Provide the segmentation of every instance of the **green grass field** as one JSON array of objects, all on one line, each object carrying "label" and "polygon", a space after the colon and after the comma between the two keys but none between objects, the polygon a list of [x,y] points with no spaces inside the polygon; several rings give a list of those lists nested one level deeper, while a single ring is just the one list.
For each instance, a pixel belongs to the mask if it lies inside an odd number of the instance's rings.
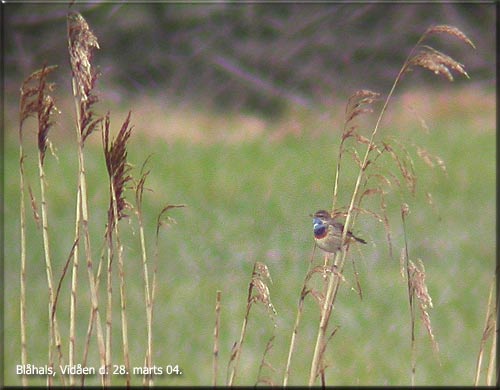
[{"label": "green grass field", "polygon": [[[112,113],[112,125],[115,132],[130,107],[135,128],[130,142],[128,159],[136,176],[147,155],[152,155],[144,202],[144,214],[149,254],[152,259],[157,215],[166,203],[185,203],[187,208],[171,210],[170,215],[178,222],[160,232],[159,282],[154,316],[154,362],[159,365],[179,365],[184,375],[155,377],[156,385],[211,385],[215,296],[217,290],[222,290],[219,373],[218,382],[224,385],[231,347],[239,338],[254,261],[266,262],[272,277],[271,298],[277,312],[274,344],[266,359],[275,370],[265,369],[263,375],[279,385],[282,381],[299,295],[313,248],[310,214],[320,208],[330,208],[337,149],[342,118],[336,118],[334,127],[327,119],[295,112],[278,124],[262,122],[262,130],[252,137],[238,137],[244,123],[205,113],[200,133],[206,137],[192,142],[164,127],[164,134],[148,132],[148,125],[161,129],[165,122],[189,122],[190,114],[164,112],[166,119],[135,110],[135,103]],[[361,248],[351,247],[350,258],[355,258],[363,293],[362,302],[352,287],[355,283],[350,262],[344,269],[346,283],[342,286],[331,321],[339,329],[328,346],[326,377],[328,385],[410,385],[410,321],[406,281],[400,276],[399,257],[403,242],[399,212],[402,201],[411,206],[407,229],[411,259],[423,260],[434,307],[430,309],[431,321],[440,352],[437,358],[421,321],[417,320],[417,385],[472,385],[484,322],[488,294],[495,268],[495,145],[494,94],[477,90],[464,94],[446,84],[447,95],[416,94],[412,102],[417,106],[426,104],[425,118],[430,133],[423,132],[414,116],[398,99],[381,129],[381,137],[397,137],[413,154],[418,177],[416,197],[396,189],[386,197],[392,232],[394,258],[390,258],[382,224],[361,214],[353,231],[369,242]],[[20,231],[17,123],[11,120],[5,133],[5,385],[21,385],[14,366],[20,363],[19,292]],[[59,160],[48,154],[46,163],[51,247],[55,277],[57,281],[73,243],[77,161],[73,128],[58,129],[52,138]],[[28,203],[28,361],[36,365],[47,364],[47,287],[40,230],[35,227]],[[137,225],[132,210],[129,219],[120,223],[125,251],[131,366],[142,366],[146,345],[144,297]],[[93,254],[96,262],[100,253],[106,217],[108,185],[99,133],[85,147],[88,178]],[[263,305],[256,305],[251,312],[236,385],[254,385],[264,349],[273,332],[273,322]],[[291,370],[290,385],[307,384],[320,311],[312,297],[308,297]],[[80,268],[77,355],[80,360],[88,318],[88,283],[84,266]],[[69,287],[69,274],[62,288],[58,314],[65,354],[67,350]],[[410,143],[417,143],[443,159],[448,170],[430,169],[417,158]],[[113,342],[113,362],[122,365],[119,300],[116,294]],[[349,200],[357,171],[345,163],[340,200],[343,205]],[[39,201],[35,154],[29,149],[29,181]],[[98,367],[97,346],[93,338],[89,366]],[[45,384],[44,376],[30,377],[30,384]],[[101,303],[105,303],[105,278],[101,279]],[[99,384],[98,376],[88,377],[86,384]],[[433,194],[433,206],[426,203],[425,192]],[[273,136],[293,125],[293,130],[281,137]],[[132,376],[133,383],[142,384],[141,376]],[[123,384],[123,379],[115,375],[113,384]],[[227,137],[218,129],[225,122]],[[322,255],[316,251],[315,262],[322,262]],[[118,277],[114,292],[118,294]]]}]

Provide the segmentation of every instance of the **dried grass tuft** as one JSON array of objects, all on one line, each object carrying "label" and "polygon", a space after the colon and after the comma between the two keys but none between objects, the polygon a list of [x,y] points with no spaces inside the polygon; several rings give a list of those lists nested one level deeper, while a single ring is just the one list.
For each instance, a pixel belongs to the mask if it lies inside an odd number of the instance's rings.
[{"label": "dried grass tuft", "polygon": [[167,215],[167,213],[170,209],[177,208],[182,208],[187,206],[184,204],[179,204],[175,205],[171,204],[167,204],[169,205],[164,206],[162,210],[160,212],[157,219],[157,222],[156,237],[158,241],[159,231],[160,227],[164,226],[168,226],[177,223],[175,219]]},{"label": "dried grass tuft", "polygon": [[91,65],[93,56],[93,51],[100,48],[98,42],[97,38],[92,31],[83,16],[76,12],[70,12],[67,17],[70,61],[73,70],[73,74],[76,80],[81,100],[87,100],[91,98],[90,92],[93,88],[96,80],[96,74]]},{"label": "dried grass tuft", "polygon": [[430,316],[428,310],[428,309],[433,307],[432,300],[427,288],[425,280],[426,276],[424,265],[422,260],[418,259],[417,265],[412,261],[410,259],[408,265],[409,269],[410,283],[411,294],[417,298],[422,320],[430,338],[435,352],[439,352],[439,348],[434,336],[431,324]]},{"label": "dried grass tuft", "polygon": [[[394,139],[392,140],[392,144],[386,141],[382,142],[383,146],[383,150],[388,152],[390,156],[396,164],[397,167],[403,179],[403,180],[411,194],[415,194],[416,188],[417,178],[413,161],[408,151],[405,146],[401,143]],[[398,148],[396,151],[396,145]]]},{"label": "dried grass tuft", "polygon": [[81,135],[83,144],[86,139],[97,127],[102,120],[101,116],[95,119],[95,115],[91,107],[98,102],[98,97],[92,93],[99,74],[92,65],[93,53],[95,49],[99,49],[99,45],[96,37],[90,29],[88,24],[84,18],[77,12],[69,12],[67,20],[68,47],[72,72],[73,92],[75,96],[75,102],[78,106],[77,112],[79,131]]},{"label": "dried grass tuft", "polygon": [[418,53],[410,59],[407,70],[410,71],[412,66],[419,66],[433,72],[437,75],[443,75],[450,81],[454,80],[451,70],[463,75],[468,78],[470,78],[464,68],[464,66],[447,55],[429,46],[424,45]]},{"label": "dried grass tuft", "polygon": [[[413,66],[419,66],[433,72],[437,75],[441,75],[445,77],[450,81],[454,80],[451,70],[452,70],[468,78],[469,77],[462,64],[445,54],[427,45],[422,45],[422,42],[426,40],[429,35],[440,33],[448,34],[457,38],[474,48],[475,47],[471,40],[461,31],[456,27],[445,25],[439,25],[428,28],[415,46],[401,70],[400,76],[406,72],[411,71]],[[417,49],[418,53],[414,54]]]},{"label": "dried grass tuft", "polygon": [[[20,116],[19,121],[21,131],[25,120],[30,117],[36,117],[47,116],[57,110],[53,100],[49,93],[54,90],[55,84],[47,82],[47,76],[57,68],[58,65],[46,66],[30,74],[23,82],[21,88],[20,105],[19,110]],[[50,118],[45,118],[47,124],[51,124]]]},{"label": "dried grass tuft", "polygon": [[[130,119],[131,113],[130,110],[115,140],[110,142],[109,138],[110,124],[110,119],[109,112],[105,115],[103,134],[102,132],[105,158],[107,170],[114,193],[113,195],[116,203],[117,220],[121,220],[124,217],[126,217],[125,210],[131,207],[126,201],[124,195],[124,191],[126,184],[133,179],[129,174],[131,168],[127,161],[127,143],[130,137],[133,127],[130,126]],[[111,227],[115,219],[113,205],[110,204],[108,215],[108,219]]]},{"label": "dried grass tuft", "polygon": [[345,116],[344,135],[346,132],[347,125],[354,120],[359,115],[373,112],[373,108],[367,106],[369,106],[375,102],[380,97],[380,93],[368,90],[358,90],[353,94],[349,97],[348,102],[346,106]]},{"label": "dried grass tuft", "polygon": [[272,281],[267,265],[261,262],[256,262],[255,264],[249,289],[249,303],[254,302],[259,302],[263,303],[270,312],[270,314],[276,315],[277,313],[272,303],[268,286],[266,280],[272,283]]},{"label": "dried grass tuft", "polygon": [[48,133],[50,129],[55,123],[52,119],[54,114],[58,112],[54,99],[50,93],[54,91],[55,83],[51,83],[47,82],[48,75],[58,67],[56,66],[44,66],[43,68],[34,72],[24,80],[21,88],[20,107],[20,137],[22,140],[22,130],[25,120],[30,117],[36,117],[38,124],[38,146],[41,162],[43,166],[45,154],[48,144]]},{"label": "dried grass tuft", "polygon": [[427,36],[433,34],[445,33],[456,37],[461,40],[465,42],[473,48],[475,49],[476,48],[472,41],[460,30],[456,27],[447,25],[435,25],[437,26],[432,26],[428,28],[424,34],[424,36]]}]

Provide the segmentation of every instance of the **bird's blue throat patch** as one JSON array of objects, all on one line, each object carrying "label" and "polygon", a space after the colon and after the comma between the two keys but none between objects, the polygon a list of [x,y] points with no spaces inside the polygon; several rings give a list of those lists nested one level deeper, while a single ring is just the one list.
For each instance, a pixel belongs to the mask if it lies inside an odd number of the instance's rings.
[{"label": "bird's blue throat patch", "polygon": [[313,226],[314,236],[319,239],[323,238],[327,235],[328,231],[327,226],[320,219],[316,218],[314,219],[313,220]]}]

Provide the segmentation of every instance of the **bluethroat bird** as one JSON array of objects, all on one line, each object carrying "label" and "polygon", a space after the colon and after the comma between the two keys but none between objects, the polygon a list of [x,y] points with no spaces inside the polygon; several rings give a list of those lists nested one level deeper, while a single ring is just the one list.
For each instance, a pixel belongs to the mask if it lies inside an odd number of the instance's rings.
[{"label": "bluethroat bird", "polygon": [[[313,226],[314,238],[317,245],[326,252],[334,253],[341,249],[341,240],[344,229],[344,224],[332,218],[331,214],[325,210],[319,210],[313,216]],[[356,236],[349,230],[346,237],[346,243],[355,241],[366,244],[366,241]]]}]

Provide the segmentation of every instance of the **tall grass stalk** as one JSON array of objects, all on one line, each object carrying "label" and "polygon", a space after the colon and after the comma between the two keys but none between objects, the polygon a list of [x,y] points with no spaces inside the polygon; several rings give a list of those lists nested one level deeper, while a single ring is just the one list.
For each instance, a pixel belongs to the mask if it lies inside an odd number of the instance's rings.
[{"label": "tall grass stalk", "polygon": [[416,373],[417,349],[415,333],[416,319],[416,315],[417,307],[420,311],[422,320],[432,342],[432,344],[439,362],[439,348],[434,336],[432,329],[428,308],[432,308],[432,299],[429,295],[425,281],[426,274],[423,262],[419,258],[416,264],[411,260],[409,255],[406,226],[406,219],[410,212],[408,204],[404,203],[401,208],[401,212],[404,238],[404,247],[402,251],[402,257],[400,262],[404,269],[401,270],[402,275],[406,269],[406,275],[408,290],[408,296],[410,312],[411,340],[411,382],[414,386],[416,382]]},{"label": "tall grass stalk", "polygon": [[[80,191],[77,191],[76,207],[75,212],[75,231],[74,236],[75,243],[72,257],[71,290],[70,302],[69,335],[69,345],[68,358],[70,366],[75,364],[75,354],[76,332],[76,316],[77,304],[78,282],[79,256],[79,247],[78,243],[80,239],[80,222],[79,224],[81,205],[81,195]],[[74,386],[74,378],[70,376],[70,385]]]},{"label": "tall grass stalk", "polygon": [[314,257],[316,246],[315,246],[311,255],[308,268],[301,292],[295,322],[293,328],[292,333],[286,365],[284,374],[283,383],[284,387],[288,385],[289,378],[290,374],[291,363],[292,357],[295,351],[296,340],[300,323],[301,322],[304,305],[305,298],[310,291],[307,284],[312,275],[311,271],[312,263]]},{"label": "tall grass stalk", "polygon": [[[21,363],[24,367],[28,363],[26,329],[26,225],[25,227],[26,219],[26,215],[24,203],[25,194],[24,175],[24,153],[22,143],[21,128],[19,132],[20,136],[20,156],[19,160],[20,168],[20,234],[21,258],[20,281],[20,322],[21,344]],[[26,375],[22,375],[22,386],[24,387],[28,386],[28,380]]]},{"label": "tall grass stalk", "polygon": [[[19,137],[20,143],[20,177],[21,199],[21,298],[20,302],[21,316],[21,353],[23,361],[27,361],[26,306],[26,243],[25,224],[26,220],[24,204],[25,190],[24,172],[23,127],[25,120],[30,117],[36,117],[38,128],[37,134],[38,142],[38,170],[41,200],[41,221],[44,256],[48,290],[48,322],[49,326],[48,359],[49,367],[54,368],[53,346],[55,346],[58,356],[58,363],[63,365],[63,359],[60,334],[55,309],[55,294],[49,236],[48,211],[46,196],[46,184],[44,166],[45,157],[48,144],[48,133],[53,124],[52,118],[57,109],[53,98],[50,94],[54,88],[54,84],[46,82],[48,74],[54,70],[57,66],[44,66],[41,70],[35,71],[25,79],[21,88]],[[30,191],[32,205],[36,221],[39,222],[34,198]],[[52,376],[47,375],[47,383],[50,387],[53,382]],[[23,377],[23,383],[27,383],[27,379]]]},{"label": "tall grass stalk", "polygon": [[[125,216],[124,212],[128,205],[124,197],[124,190],[127,183],[131,180],[131,176],[129,175],[130,167],[127,163],[127,143],[131,134],[130,119],[130,111],[114,141],[109,142],[110,121],[109,112],[105,118],[103,132],[102,131],[105,159],[109,177],[110,205],[108,211],[108,221],[106,234],[108,246],[108,290],[111,291],[111,280],[113,255],[114,251],[113,248],[117,247],[120,288],[121,322],[122,330],[122,342],[125,366],[126,374],[125,372],[127,386],[130,386],[130,362],[128,336],[127,311],[125,285],[125,271],[123,259],[123,246],[121,242],[119,227],[119,221]],[[111,293],[108,296],[108,318],[111,311]],[[109,336],[111,339],[111,324],[107,322],[109,326]]]},{"label": "tall grass stalk", "polygon": [[112,314],[113,302],[112,270],[112,263],[114,256],[114,248],[112,240],[112,235],[111,224],[106,232],[107,254],[106,281],[106,308],[105,343],[105,349],[106,353],[105,358],[107,363],[107,367],[111,367],[112,354],[111,356],[112,348],[112,330],[113,318]]},{"label": "tall grass stalk", "polygon": [[[168,204],[162,208],[157,218],[155,248],[152,280],[150,283],[148,260],[146,250],[146,242],[144,230],[142,207],[145,182],[150,171],[143,170],[149,160],[149,156],[143,164],[139,180],[135,186],[135,210],[138,220],[140,236],[141,255],[143,267],[143,272],[145,299],[147,335],[147,346],[144,361],[146,367],[153,367],[153,319],[156,288],[156,279],[158,267],[159,253],[159,237],[160,227],[164,225],[169,225],[177,221],[167,215],[168,211],[174,208],[182,208],[186,206],[183,204],[174,205]],[[144,376],[143,385],[154,386],[153,374],[149,373]]]},{"label": "tall grass stalk", "polygon": [[[24,164],[25,156],[23,144],[23,123],[29,114],[26,110],[26,103],[27,85],[26,81],[21,88],[21,93],[19,107],[20,118],[19,119],[19,165],[20,187],[20,241],[21,256],[20,263],[20,323],[21,345],[21,362],[24,367],[27,363],[28,359],[27,350],[26,325],[26,222],[25,199],[25,173]],[[22,375],[22,386],[28,386],[28,376]]]},{"label": "tall grass stalk", "polygon": [[[99,47],[97,39],[82,16],[75,12],[69,12],[67,20],[68,47],[72,72],[72,88],[75,107],[78,165],[77,204],[75,227],[78,236],[74,239],[77,244],[74,254],[72,289],[76,290],[76,275],[78,267],[78,258],[80,241],[79,237],[83,234],[91,303],[92,307],[91,314],[91,322],[96,321],[97,337],[101,366],[105,366],[108,371],[110,362],[107,358],[99,312],[98,296],[94,274],[89,230],[88,226],[89,222],[88,203],[84,156],[84,144],[86,139],[101,121],[101,118],[95,119],[92,110],[92,105],[97,102],[97,97],[91,93],[97,79],[97,75],[91,65],[93,50]],[[102,385],[110,385],[110,379],[106,373],[102,375]],[[74,331],[75,313],[71,312],[70,329]],[[72,292],[72,307],[76,307],[76,294]],[[70,333],[70,339],[74,340],[76,335]],[[86,349],[91,341],[87,338]]]},{"label": "tall grass stalk", "polygon": [[405,265],[407,281],[410,313],[411,333],[410,339],[411,347],[411,385],[415,387],[416,363],[416,354],[415,321],[415,315],[414,297],[412,293],[412,289],[410,269],[408,248],[406,228],[406,218],[409,212],[407,204],[405,207],[402,207],[401,216],[402,214],[403,237],[405,242],[404,247],[402,254]]},{"label": "tall grass stalk", "polygon": [[[168,204],[162,208],[162,209],[158,215],[156,224],[155,243],[154,261],[151,287],[150,308],[146,308],[149,312],[148,326],[151,330],[148,334],[148,343],[149,359],[152,360],[153,350],[152,337],[153,339],[152,326],[154,315],[154,307],[156,295],[158,266],[159,258],[159,246],[160,228],[166,225],[168,226],[176,223],[175,219],[167,215],[169,210],[176,208],[182,208],[187,206],[184,204]],[[141,199],[139,203],[142,203],[142,193],[144,184],[143,182],[140,197]],[[144,181],[147,173],[141,175],[141,181]],[[150,375],[149,383],[153,383],[152,376]]]},{"label": "tall grass stalk", "polygon": [[[153,337],[152,318],[153,313],[152,298],[152,292],[150,284],[148,265],[148,259],[146,251],[146,245],[143,218],[142,207],[144,188],[147,176],[149,175],[150,171],[144,171],[145,166],[149,158],[148,157],[143,165],[139,181],[135,187],[135,212],[137,217],[139,228],[139,232],[141,252],[141,257],[143,268],[143,274],[146,315],[147,339],[147,347],[144,362],[145,367],[152,367],[153,342],[152,344]],[[154,384],[153,376],[150,374],[144,376],[143,385],[146,386],[153,386]]]},{"label": "tall grass stalk", "polygon": [[255,302],[260,302],[265,305],[267,309],[275,315],[276,312],[270,298],[270,293],[266,281],[271,279],[268,268],[264,263],[256,262],[254,266],[248,292],[246,309],[244,318],[242,324],[239,341],[234,344],[229,363],[232,367],[227,382],[227,386],[233,386],[235,381],[240,358],[245,337],[251,308]]},{"label": "tall grass stalk", "polygon": [[[451,35],[474,47],[473,43],[456,27],[442,25],[428,28],[412,49],[403,64],[385,100],[369,139],[369,140],[357,138],[362,143],[367,144],[364,156],[359,163],[360,167],[347,212],[342,238],[342,242],[346,241],[348,231],[352,228],[353,221],[356,217],[362,197],[360,192],[361,184],[365,178],[367,169],[369,165],[369,157],[373,150],[377,150],[375,139],[382,120],[396,88],[405,73],[417,66],[422,67],[445,77],[450,81],[454,81],[450,68],[458,73],[468,77],[462,65],[450,57],[428,46],[421,44],[429,35],[443,33]],[[339,276],[343,270],[347,253],[347,246],[343,246],[335,255],[334,265],[339,272],[329,274],[328,285],[321,311],[321,317],[311,367],[308,385],[312,386],[320,372],[321,363],[326,346],[326,332],[341,280]],[[340,162],[337,167],[333,200],[333,211],[335,213],[337,188],[340,174]],[[357,114],[353,113],[352,117],[346,117],[345,125],[362,111]],[[341,157],[342,149],[339,149],[339,161]],[[344,125],[344,136],[346,127]]]},{"label": "tall grass stalk", "polygon": [[[496,303],[498,299],[494,297],[494,288],[496,284],[496,278],[494,277],[491,283],[487,305],[484,327],[477,359],[475,373],[474,386],[479,386],[481,375],[481,370],[483,363],[483,358],[488,340],[491,339],[491,342],[489,354],[489,360],[486,372],[485,383],[488,386],[494,386],[494,378],[496,362],[497,327],[497,307]],[[497,377],[497,385],[499,380]]]},{"label": "tall grass stalk", "polygon": [[[87,363],[88,355],[90,346],[90,342],[94,327],[94,322],[95,324],[92,305],[89,309],[89,314],[88,319],[87,330],[85,339],[84,350],[82,361],[82,365],[86,367]],[[99,291],[100,282],[102,273],[105,254],[107,247],[105,240],[102,245],[99,263],[98,264],[96,278],[95,276],[96,284],[96,291]],[[81,386],[84,387],[86,377],[82,374],[81,381]],[[76,248],[76,242],[75,245]]]},{"label": "tall grass stalk", "polygon": [[213,356],[213,379],[212,383],[215,388],[217,385],[218,363],[219,361],[219,342],[220,324],[221,302],[221,291],[217,290],[216,294],[215,315],[214,337]]},{"label": "tall grass stalk", "polygon": [[[69,335],[68,358],[69,365],[74,365],[75,361],[76,326],[77,295],[78,291],[78,279],[79,257],[79,247],[78,242],[80,238],[80,233],[79,215],[81,207],[81,200],[80,193],[78,190],[77,195],[75,221],[75,243],[72,256],[71,290],[70,301]],[[70,385],[74,386],[74,378],[70,376]]]},{"label": "tall grass stalk", "polygon": [[[48,94],[54,90],[54,84],[46,82],[47,76],[58,66],[45,66],[41,69],[34,72],[24,80],[21,89],[19,108],[19,141],[20,199],[21,259],[20,284],[20,318],[21,340],[21,361],[23,365],[27,364],[26,301],[26,225],[25,196],[25,169],[24,165],[25,157],[23,142],[24,123],[30,117],[36,117],[38,125],[38,163],[40,183],[42,194],[42,220],[44,251],[49,292],[49,343],[48,347],[49,365],[53,367],[52,346],[55,335],[54,325],[56,320],[52,315],[54,304],[54,295],[52,270],[48,240],[48,232],[47,211],[45,195],[45,183],[43,165],[48,140],[47,138],[48,132],[53,123],[51,119],[52,114],[57,111],[53,98]],[[34,199],[30,189],[31,204],[37,225],[40,220]],[[22,379],[23,386],[28,384],[27,376],[23,374]],[[52,384],[52,380],[48,377],[48,383]]]},{"label": "tall grass stalk", "polygon": [[[48,214],[45,190],[45,174],[43,164],[44,157],[44,152],[39,151],[39,156],[38,163],[40,184],[41,204],[42,231],[44,254],[45,259],[49,298],[48,316],[49,320],[49,365],[53,367],[54,363],[52,352],[52,344],[54,344],[59,354],[59,364],[63,365],[62,361],[61,340],[58,326],[57,317],[55,310],[55,294],[51,255],[50,251],[48,223]],[[48,374],[47,378],[49,387],[52,385],[52,376]],[[62,376],[63,384],[64,386],[64,376]]]}]

